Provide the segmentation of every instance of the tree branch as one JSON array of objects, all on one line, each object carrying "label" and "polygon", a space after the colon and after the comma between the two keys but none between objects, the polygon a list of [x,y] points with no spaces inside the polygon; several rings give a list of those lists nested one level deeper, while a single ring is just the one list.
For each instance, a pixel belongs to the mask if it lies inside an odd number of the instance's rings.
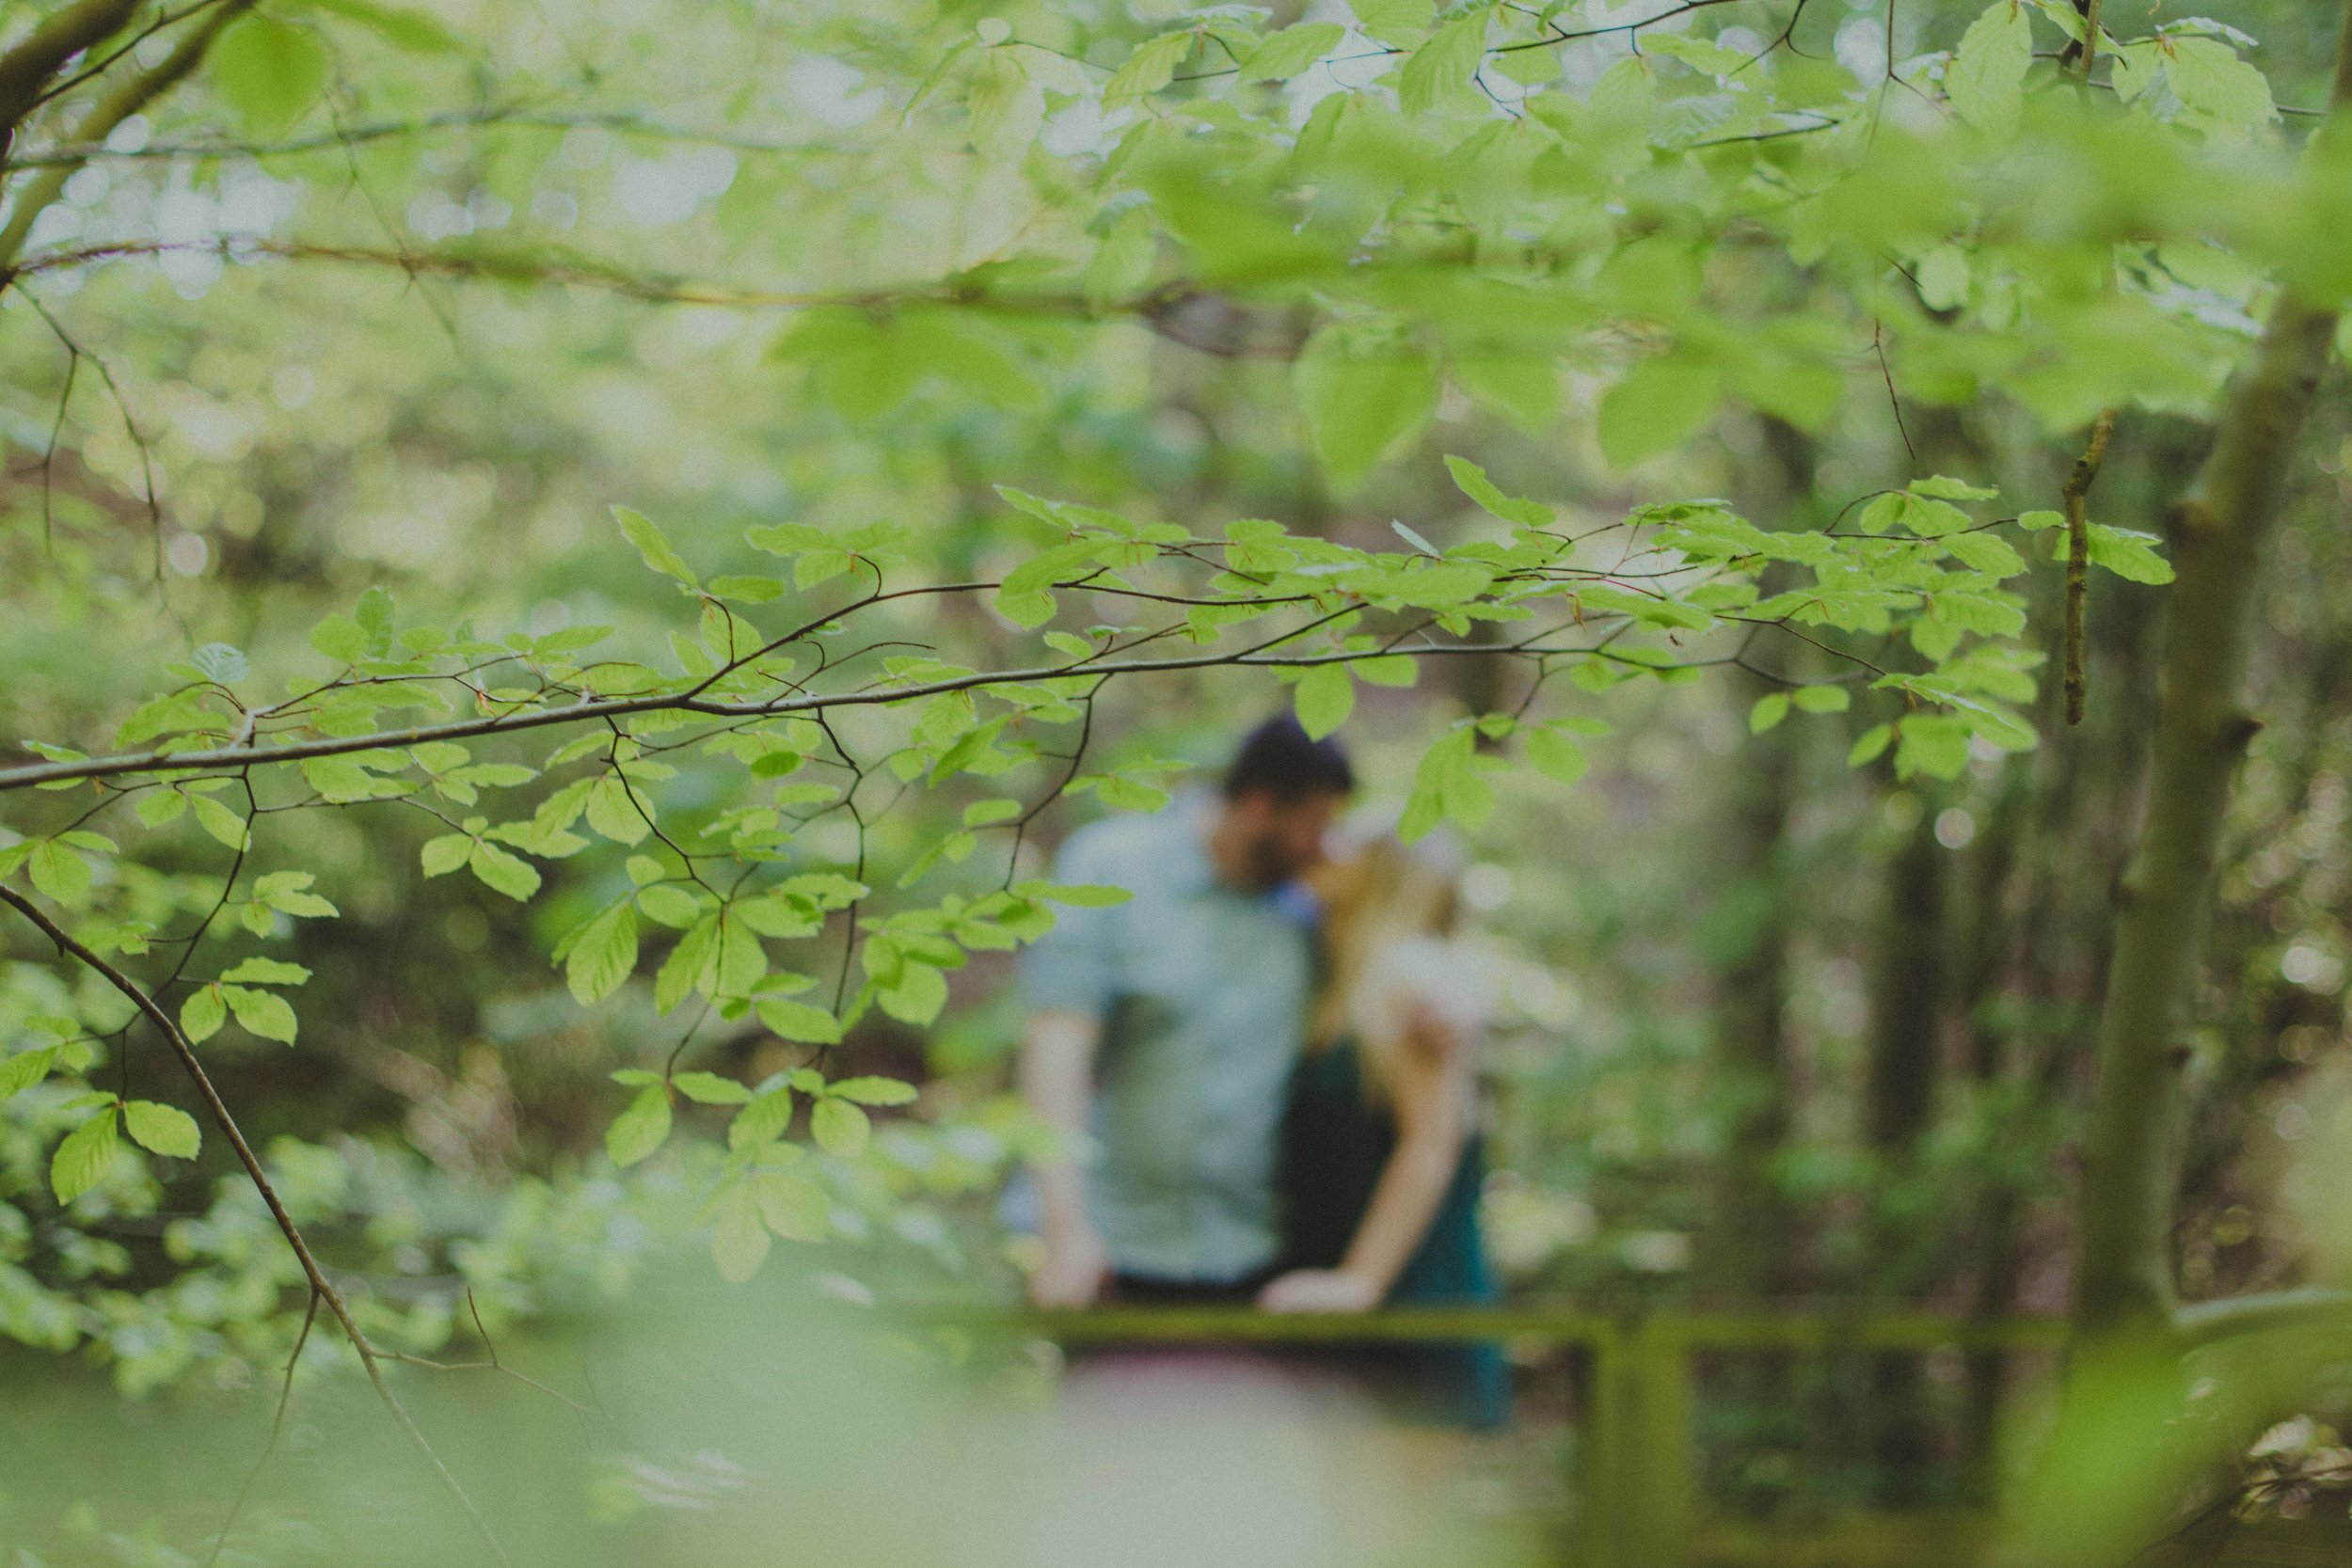
[{"label": "tree branch", "polygon": [[138,1008],[171,1048],[294,1251],[317,1302],[323,1300],[358,1352],[375,1391],[504,1563],[507,1556],[485,1519],[389,1388],[379,1363],[385,1357],[358,1325],[339,1291],[319,1263],[183,1033],[153,996],[135,979],[73,937],[24,895],[0,882],[0,901],[15,909],[65,953],[92,970]]},{"label": "tree branch", "polygon": [[12,144],[23,119],[38,103],[50,77],[68,59],[122,28],[142,0],[79,0],[48,17],[22,43],[0,57],[0,155]]},{"label": "tree branch", "polygon": [[2352,1292],[2337,1290],[2309,1289],[2223,1299],[2183,1307],[2175,1316],[2174,1326],[2180,1348],[2185,1352],[2227,1338],[2282,1329],[2352,1324]]},{"label": "tree branch", "polygon": [[[163,62],[122,82],[75,127],[74,138],[83,142],[102,142],[120,123],[168,90],[197,68],[224,26],[249,9],[255,0],[225,0],[183,36]],[[14,213],[5,230],[0,230],[0,287],[16,276],[15,264],[40,214],[56,200],[69,176],[81,166],[80,159],[51,165],[18,193]]]},{"label": "tree branch", "polygon": [[[143,773],[178,773],[309,759],[493,734],[514,733],[556,724],[599,721],[658,711],[686,711],[720,720],[785,717],[841,707],[885,705],[940,694],[1009,684],[1030,684],[1073,675],[1120,675],[1227,667],[1298,669],[1389,657],[1394,649],[1324,654],[1225,654],[990,672],[883,689],[741,703],[672,695],[594,699],[557,708],[531,710],[348,736],[215,751],[149,752],[79,761],[48,763],[0,770],[0,793],[51,783]],[[1529,643],[1514,644],[1438,644],[1410,649],[1415,656],[1480,656],[1537,651]],[[1547,654],[1591,652],[1590,648],[1550,648]]]},{"label": "tree branch", "polygon": [[[2230,388],[2211,453],[2190,494],[2172,510],[2173,563],[2145,819],[2124,878],[2097,1046],[2097,1081],[2086,1147],[2077,1249],[2075,1319],[2082,1331],[2119,1337],[2134,1329],[2169,1329],[2177,1308],[2169,1247],[2178,1182],[2176,1144],[2188,1048],[2183,1035],[2203,958],[2202,924],[2234,769],[2257,724],[2241,707],[2262,550],[2283,503],[2288,477],[2329,352],[2338,311],[2288,291],[2278,299],[2250,363]],[[2346,5],[2335,71],[2331,135],[2352,128],[2352,5]]]}]

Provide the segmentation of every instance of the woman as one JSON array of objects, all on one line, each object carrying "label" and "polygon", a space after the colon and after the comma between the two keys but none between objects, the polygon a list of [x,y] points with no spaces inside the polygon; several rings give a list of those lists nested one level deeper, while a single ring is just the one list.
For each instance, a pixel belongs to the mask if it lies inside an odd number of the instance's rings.
[{"label": "woman", "polygon": [[[1492,1302],[1499,1293],[1483,1252],[1476,1215],[1484,1164],[1475,1124],[1481,1011],[1474,994],[1477,962],[1457,940],[1459,857],[1433,837],[1412,850],[1386,832],[1345,847],[1309,877],[1322,904],[1327,972],[1284,1124],[1283,1168],[1288,1270],[1264,1286],[1258,1302],[1271,1312],[1357,1312],[1384,1304],[1462,1305]],[[1350,1349],[1348,1364],[1423,1414],[1476,1429],[1498,1425],[1508,1417],[1508,1379],[1502,1356],[1493,1345],[1403,1345]]]}]

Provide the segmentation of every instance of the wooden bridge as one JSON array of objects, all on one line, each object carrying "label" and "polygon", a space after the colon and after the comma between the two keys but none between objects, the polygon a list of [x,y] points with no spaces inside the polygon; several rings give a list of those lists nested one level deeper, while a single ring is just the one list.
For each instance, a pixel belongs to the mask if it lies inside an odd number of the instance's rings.
[{"label": "wooden bridge", "polygon": [[1994,1519],[1987,1513],[1861,1513],[1843,1517],[1826,1534],[1802,1539],[1736,1519],[1709,1516],[1700,1491],[1692,1430],[1695,1353],[1726,1352],[2040,1351],[2062,1350],[2069,1330],[2058,1319],[1973,1320],[1914,1313],[1807,1311],[1609,1316],[1573,1308],[1534,1307],[1395,1308],[1366,1315],[1271,1315],[1245,1307],[1111,1307],[1066,1313],[955,1310],[924,1316],[974,1332],[1047,1338],[1063,1343],[1312,1343],[1383,1339],[1534,1344],[1565,1352],[1576,1419],[1567,1481],[1580,1506],[1569,1560],[1580,1568],[1678,1568],[1685,1564],[1902,1563],[1915,1568],[1976,1561],[1992,1541]]}]

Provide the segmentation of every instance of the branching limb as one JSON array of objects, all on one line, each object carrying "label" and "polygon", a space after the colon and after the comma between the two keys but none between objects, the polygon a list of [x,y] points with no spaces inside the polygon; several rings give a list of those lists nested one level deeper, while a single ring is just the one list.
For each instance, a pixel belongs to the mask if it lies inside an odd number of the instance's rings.
[{"label": "branching limb", "polygon": [[[526,730],[660,711],[683,711],[727,719],[816,716],[833,708],[888,705],[948,692],[1057,679],[1073,673],[1064,666],[978,673],[875,689],[739,703],[669,695],[594,699],[561,707],[528,710],[367,734],[222,751],[151,752],[0,769],[0,792],[30,788],[43,783],[147,773],[179,773],[291,761]],[[1088,664],[1077,673],[1120,675],[1228,667],[1301,669],[1328,664],[1349,664],[1384,656],[1376,649],[1360,652],[1240,654],[1221,653]],[[1441,644],[1416,648],[1415,656],[1489,656],[1495,648],[1481,644]],[[1547,654],[1572,653],[1576,649],[1546,649]]]}]

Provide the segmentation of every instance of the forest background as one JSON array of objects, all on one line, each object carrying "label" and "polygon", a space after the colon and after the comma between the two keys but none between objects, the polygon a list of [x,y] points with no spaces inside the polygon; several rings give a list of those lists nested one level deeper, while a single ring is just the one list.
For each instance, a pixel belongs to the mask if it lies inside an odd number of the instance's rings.
[{"label": "forest background", "polygon": [[[475,712],[681,689],[723,675],[748,618],[877,583],[986,583],[991,592],[880,602],[859,676],[905,688],[1062,657],[1162,651],[1152,603],[1177,606],[1201,667],[780,721],[728,752],[725,779],[690,766],[655,724],[602,729],[603,782],[515,795],[550,760],[507,737],[311,759],[295,794],[107,784],[11,796],[0,866],[88,949],[192,977],[166,1002],[352,1310],[389,1354],[472,1357],[485,1338],[617,1311],[691,1267],[803,1295],[1003,1298],[1021,1255],[986,1201],[1032,1132],[1008,1095],[1005,950],[1049,912],[1043,853],[1102,810],[1149,809],[1245,722],[1291,701],[1362,759],[1370,793],[1470,844],[1501,1024],[1491,1059],[1490,1234],[1515,1291],[1608,1307],[1829,1302],[2063,1314],[2076,1300],[2080,1155],[2114,939],[2114,891],[2141,825],[2169,578],[2160,534],[2211,447],[2222,382],[2267,316],[2290,241],[2203,239],[2201,210],[2102,271],[2153,317],[2059,323],[2055,357],[1972,359],[1936,335],[2024,333],[2048,282],[1907,229],[1899,181],[1851,202],[1851,233],[1745,249],[1742,204],[1943,128],[2040,135],[2033,103],[2067,101],[2064,8],[1752,3],[1629,8],[675,5],[11,7],[0,71],[73,18],[98,19],[31,84],[17,80],[0,342],[9,366],[0,735],[68,770],[161,736],[219,737],[290,679],[397,686],[515,655],[539,696],[480,682]],[[2248,706],[2261,721],[2228,803],[2208,937],[2194,974],[2181,1186],[2163,1239],[2190,1302],[2326,1280],[2343,1263],[2344,989],[2352,963],[2352,632],[2339,515],[2352,431],[2341,376],[2322,381],[2284,480],[2253,629]],[[230,1393],[266,1408],[277,1369],[322,1308],[169,1053],[30,924],[7,928],[0,1027],[0,1324],[8,1373],[61,1414]],[[1996,1429],[2032,1377],[2014,1357],[1826,1365],[1776,1399],[1735,1380],[1706,1408],[1707,1484],[1720,1502],[1766,1513],[1865,1498],[1912,1506],[1979,1497],[2003,1463]],[[1915,582],[1776,643],[1685,582],[1656,606],[1607,599],[1588,557],[1505,558],[1535,528],[1592,532],[1623,564],[1629,512],[1722,498],[1647,525],[1681,531],[1677,563],[1739,563],[1711,521],[1734,512],[1769,532],[2023,519],[1939,621]],[[2131,110],[2224,162],[2284,167],[2326,103],[2341,19],[2328,8],[2215,1],[2213,17],[2106,17]],[[1211,539],[1232,572],[1372,571],[1328,663],[1245,669],[1214,638],[1271,591],[1134,573]],[[1324,190],[1353,243],[1411,262],[1358,292],[1264,224],[1265,148],[1340,145]],[[1467,606],[1503,606],[1508,571],[1587,573],[1581,621],[1617,617],[1624,656],[1556,657]],[[128,1540],[187,1524],[93,1479],[9,1482],[0,1528]],[[736,973],[741,934],[680,845],[707,832],[755,871],[781,861],[756,935],[809,942],[808,976]],[[2094,464],[2081,723],[2058,679],[2069,605],[2061,496],[2090,426],[2120,408]],[[1447,290],[1515,245],[1564,255],[1592,315]],[[1343,100],[1440,130],[1347,149]],[[1550,173],[1532,127],[1593,150],[1603,176]],[[690,1484],[606,1479],[616,1516]],[[599,678],[591,628],[647,662]],[[1807,559],[1749,572],[1768,601]]]}]

